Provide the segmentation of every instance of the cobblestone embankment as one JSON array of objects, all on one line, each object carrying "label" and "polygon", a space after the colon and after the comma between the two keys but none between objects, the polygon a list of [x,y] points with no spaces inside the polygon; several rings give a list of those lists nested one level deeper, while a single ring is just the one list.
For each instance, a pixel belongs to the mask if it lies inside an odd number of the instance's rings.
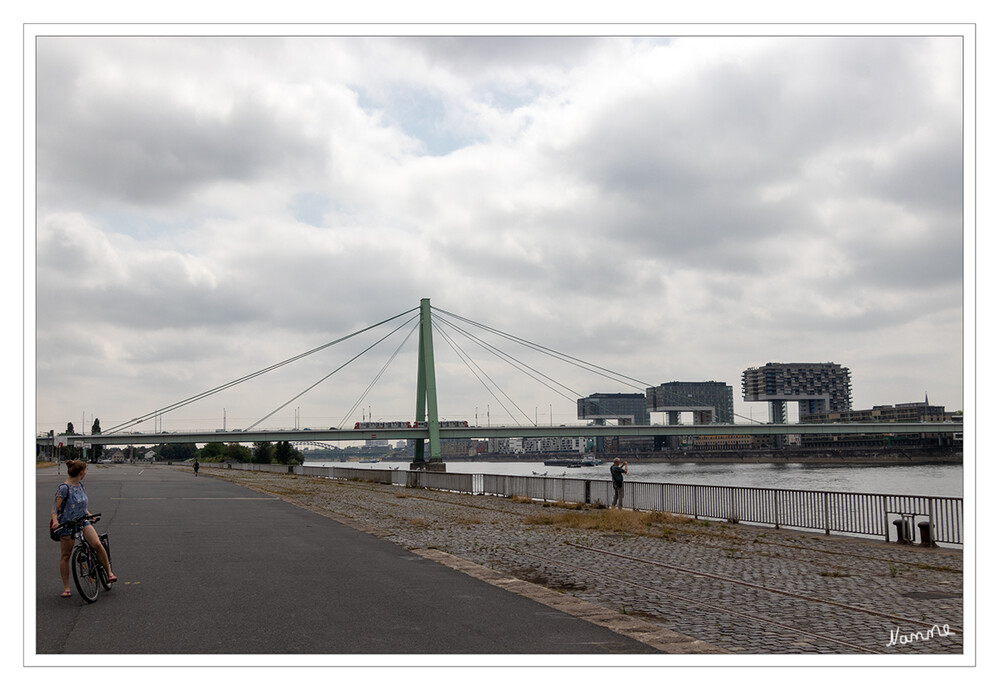
[{"label": "cobblestone embankment", "polygon": [[323,478],[217,469],[202,466],[202,473],[260,490],[396,543],[424,556],[645,641],[667,652],[761,654],[961,654],[963,649],[963,552],[953,549],[904,546],[859,538],[846,538],[665,516],[637,527],[618,511],[563,507],[526,501]]}]

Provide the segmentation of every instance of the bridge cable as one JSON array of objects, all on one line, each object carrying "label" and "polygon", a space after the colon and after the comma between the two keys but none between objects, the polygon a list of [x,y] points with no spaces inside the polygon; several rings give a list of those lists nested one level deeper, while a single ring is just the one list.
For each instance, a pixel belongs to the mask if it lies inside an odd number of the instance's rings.
[{"label": "bridge cable", "polygon": [[158,415],[178,409],[189,404],[200,400],[244,382],[306,357],[387,323],[418,309],[418,307],[406,311],[367,327],[270,366],[199,394],[172,404],[128,421],[104,431],[103,434],[110,434],[148,420]]},{"label": "bridge cable", "polygon": [[[643,391],[653,385],[603,367],[585,361],[507,333],[435,307],[434,310],[448,315],[470,324],[474,325],[507,339],[581,368]],[[642,386],[637,386],[629,381],[634,381]]]},{"label": "bridge cable", "polygon": [[371,345],[337,368],[332,371],[280,406],[253,424],[246,428],[246,432],[252,429],[270,417],[322,383],[341,370],[393,335],[414,320],[418,318],[418,314],[414,316],[380,339],[376,341]]},{"label": "bridge cable", "polygon": [[[585,361],[512,335],[491,327],[441,309],[433,307],[434,311],[443,313],[471,324],[498,335],[514,342],[546,354],[562,361],[579,367],[592,373],[596,373],[614,381],[642,390],[627,381],[634,381],[642,384],[647,388],[657,388],[652,384],[643,382],[639,380],[590,363]],[[712,406],[706,402],[682,397],[676,394],[663,391],[670,397],[685,403],[694,402],[704,406]],[[764,425],[764,424],[733,411],[733,415],[757,424]]]},{"label": "bridge cable", "polygon": [[[462,333],[467,337],[505,361],[512,366],[540,383],[556,394],[571,402],[576,402],[584,396],[580,393],[524,363],[500,349],[490,344],[438,315],[437,320]],[[575,399],[558,390],[524,370],[529,369],[544,378],[572,393]],[[607,412],[609,416],[613,416],[610,410],[605,408],[604,402],[597,402],[597,408]]]},{"label": "bridge cable", "polygon": [[[417,322],[403,340],[368,386],[342,420],[338,426],[342,427],[345,422],[354,412],[381,377],[406,343],[419,326],[419,322]],[[415,319],[419,318],[418,314],[384,338],[382,340],[387,338]]]},{"label": "bridge cable", "polygon": [[[462,333],[485,348],[489,350],[535,380],[541,383],[558,395],[572,402],[576,402],[584,396],[580,393],[522,362],[511,355],[475,336],[463,329],[448,321],[442,317],[438,316],[439,320]],[[560,353],[513,336],[509,336],[500,332],[480,324],[475,324],[481,326],[487,330],[496,333],[514,341],[520,344],[567,363],[590,372],[598,374],[622,384],[627,385],[635,386],[619,379],[604,374],[591,368],[602,369],[594,365],[590,365],[582,360],[570,361],[564,358],[570,356],[559,357]],[[521,366],[531,370],[540,376],[572,393],[577,399],[573,399],[525,371]],[[604,407],[603,403],[597,402],[598,409]],[[582,362],[588,366],[582,366],[575,362]],[[466,319],[461,319],[470,323],[476,323]],[[508,360],[512,360],[519,364],[514,364]],[[603,410],[609,412],[611,410]]]},{"label": "bridge cable", "polygon": [[432,325],[458,355],[474,375],[513,420],[517,419],[504,404],[491,388],[482,379],[469,363],[470,361],[493,384],[528,421],[528,425],[531,425],[529,416],[517,405],[515,401],[498,386],[493,379],[486,374],[454,341],[437,323],[433,323]]},{"label": "bridge cable", "polygon": [[544,385],[558,395],[574,402],[574,399],[533,375],[524,370],[527,368],[541,377],[568,391],[578,398],[583,396],[571,388],[561,383],[494,346],[439,316],[438,320],[459,332],[486,349],[535,380]]}]

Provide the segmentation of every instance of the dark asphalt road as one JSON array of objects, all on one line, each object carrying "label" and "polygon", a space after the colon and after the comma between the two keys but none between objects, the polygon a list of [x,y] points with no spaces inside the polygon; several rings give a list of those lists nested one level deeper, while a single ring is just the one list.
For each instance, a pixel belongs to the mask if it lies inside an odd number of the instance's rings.
[{"label": "dark asphalt road", "polygon": [[603,654],[660,653],[632,639],[534,602],[417,556],[396,545],[278,500],[227,482],[164,467],[121,465],[92,467],[85,482],[92,512],[103,513],[98,532],[108,531],[118,583],[94,604],[87,604],[74,592],[72,599],[59,598],[58,545],[49,539],[47,526],[52,497],[65,472],[56,468],[37,470],[37,654]]}]

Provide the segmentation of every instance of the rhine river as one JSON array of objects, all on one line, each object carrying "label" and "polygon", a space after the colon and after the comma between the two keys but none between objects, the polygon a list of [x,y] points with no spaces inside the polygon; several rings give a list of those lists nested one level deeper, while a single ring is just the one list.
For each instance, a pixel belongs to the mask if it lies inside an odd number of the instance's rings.
[{"label": "rhine river", "polygon": [[[950,497],[964,497],[964,479],[963,466],[959,464],[921,464],[911,465],[763,463],[703,464],[699,463],[643,463],[630,465],[626,481],[762,488],[794,489]],[[529,476],[545,474],[550,477],[609,479],[609,462],[593,467],[570,468],[545,466],[542,462],[475,462],[446,460],[446,471],[455,473]],[[408,469],[409,461],[386,460],[372,463],[352,462],[306,462],[306,466],[339,466],[372,469]]]}]

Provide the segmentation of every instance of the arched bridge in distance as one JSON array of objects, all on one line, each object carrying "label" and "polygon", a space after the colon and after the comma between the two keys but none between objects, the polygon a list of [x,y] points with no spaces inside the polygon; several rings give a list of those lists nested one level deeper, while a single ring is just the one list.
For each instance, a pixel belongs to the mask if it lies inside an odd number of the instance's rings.
[{"label": "arched bridge in distance", "polygon": [[[438,411],[430,299],[422,299],[419,309],[419,322],[413,327],[419,329],[416,420],[427,423],[408,427],[371,428],[270,430],[208,431],[146,433],[125,430],[170,409],[202,398],[321,349],[316,349],[292,359],[181,402],[135,419],[99,435],[51,435],[35,439],[39,446],[71,446],[81,443],[109,446],[172,443],[243,443],[284,441],[315,444],[373,440],[423,440],[429,443],[416,443],[413,469],[443,470],[440,439],[561,438],[629,437],[711,435],[715,436],[858,435],[881,434],[959,434],[963,432],[963,422],[909,423],[884,422],[860,423],[787,424],[635,425],[600,426],[580,425],[557,426],[523,425],[486,426],[442,426]],[[430,452],[426,458],[425,444]]]}]

